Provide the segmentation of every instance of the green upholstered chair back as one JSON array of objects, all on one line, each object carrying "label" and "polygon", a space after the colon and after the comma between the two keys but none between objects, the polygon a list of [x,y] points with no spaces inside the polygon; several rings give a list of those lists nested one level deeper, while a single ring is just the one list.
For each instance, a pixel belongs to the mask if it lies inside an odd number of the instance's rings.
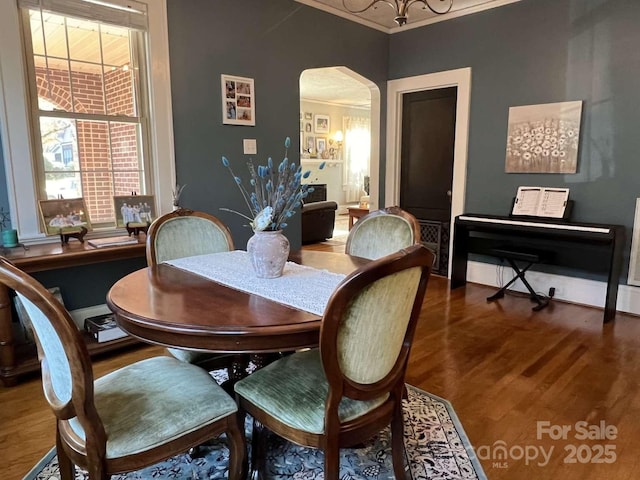
[{"label": "green upholstered chair back", "polygon": [[397,207],[389,207],[385,209],[374,211],[359,219],[350,231],[346,244],[346,254],[353,255],[370,259],[377,259],[409,246],[420,242],[420,227],[417,218]]},{"label": "green upholstered chair back", "polygon": [[168,260],[186,257],[233,250],[234,246],[231,235],[227,227],[217,218],[203,212],[196,212],[186,209],[180,209],[160,217],[150,226],[147,235],[147,261],[150,266]]},{"label": "green upholstered chair back", "polygon": [[87,420],[88,416],[94,419],[93,427],[101,431],[102,425],[93,406],[93,374],[90,358],[80,332],[67,311],[51,293],[34,279],[14,266],[6,259],[0,257],[0,282],[16,292],[29,316],[37,344],[42,373],[42,379],[45,396],[57,417],[61,419],[68,419],[77,416],[80,423],[88,429],[92,429]]},{"label": "green upholstered chair back", "polygon": [[326,308],[322,326],[320,347],[323,364],[330,386],[353,398],[360,398],[374,392],[379,395],[399,381],[403,381],[406,364],[413,335],[433,263],[433,253],[419,245],[414,245],[369,264],[345,279],[334,293]]}]

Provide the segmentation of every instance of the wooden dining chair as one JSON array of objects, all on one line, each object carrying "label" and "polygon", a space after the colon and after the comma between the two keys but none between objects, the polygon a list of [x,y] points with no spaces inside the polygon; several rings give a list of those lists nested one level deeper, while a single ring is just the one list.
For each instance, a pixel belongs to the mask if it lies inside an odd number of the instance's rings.
[{"label": "wooden dining chair", "polygon": [[[147,233],[146,250],[147,265],[152,266],[170,260],[186,257],[234,250],[234,243],[229,229],[215,216],[202,212],[182,208],[157,218],[151,225]],[[196,364],[208,370],[227,368],[232,364],[233,357],[229,355],[204,352],[175,348],[168,348],[169,353],[181,361]]]},{"label": "wooden dining chair", "polygon": [[402,399],[406,366],[415,329],[431,271],[434,254],[421,245],[414,245],[364,266],[347,277],[337,288],[330,299],[323,315],[319,348],[296,353],[276,361],[235,384],[236,396],[242,413],[248,412],[257,421],[252,450],[252,470],[264,471],[264,440],[260,425],[297,444],[324,449],[324,479],[338,480],[339,468],[339,449],[364,442],[391,423],[392,435],[392,457],[396,478],[404,478]]},{"label": "wooden dining chair", "polygon": [[56,447],[62,480],[74,480],[76,465],[88,470],[90,480],[106,480],[113,474],[137,470],[183,452],[223,433],[227,435],[230,453],[229,478],[238,480],[246,476],[246,460],[243,430],[234,400],[202,369],[168,356],[150,358],[127,366],[94,380],[90,357],[79,330],[64,307],[37,281],[0,256],[0,282],[17,292],[29,316],[35,336],[41,366],[44,395],[56,418]]},{"label": "wooden dining chair", "polygon": [[411,245],[420,243],[420,226],[418,220],[411,214],[397,207],[393,206],[371,212],[358,220],[350,231],[346,243],[345,252],[350,255],[371,259],[377,259]]}]

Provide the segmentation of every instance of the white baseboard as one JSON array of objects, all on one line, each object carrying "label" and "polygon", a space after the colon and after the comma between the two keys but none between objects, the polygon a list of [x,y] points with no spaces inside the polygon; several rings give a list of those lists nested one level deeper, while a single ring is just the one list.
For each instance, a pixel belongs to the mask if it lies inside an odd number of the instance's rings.
[{"label": "white baseboard", "polygon": [[[600,308],[604,308],[606,289],[606,282],[539,272],[529,270],[525,276],[535,291],[547,294],[550,287],[555,287],[555,298],[574,303]],[[469,261],[467,271],[467,281],[492,286],[499,286],[499,266],[492,264],[473,261]],[[627,285],[619,285],[616,310],[623,312],[640,315],[640,288]],[[501,286],[505,284],[514,276],[510,267],[506,266],[502,270]],[[527,292],[526,288],[519,279],[511,288],[521,292]]]},{"label": "white baseboard", "polygon": [[97,305],[78,309],[69,312],[75,324],[82,330],[84,329],[84,320],[89,317],[110,313],[110,310],[106,304]]}]

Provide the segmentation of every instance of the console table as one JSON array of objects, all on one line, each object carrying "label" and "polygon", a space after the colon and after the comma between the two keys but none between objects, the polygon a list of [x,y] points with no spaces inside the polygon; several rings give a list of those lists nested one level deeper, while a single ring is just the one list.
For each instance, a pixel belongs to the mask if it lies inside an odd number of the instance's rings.
[{"label": "console table", "polygon": [[[137,244],[100,248],[91,247],[87,243],[73,242],[63,245],[59,242],[32,246],[27,251],[20,247],[5,250],[4,256],[19,268],[28,273],[72,267],[133,258],[141,258],[145,256],[145,242],[146,236],[142,235]],[[18,345],[14,339],[10,291],[0,283],[0,379],[5,387],[15,385],[18,377],[31,372],[38,371],[40,367],[35,346],[34,344]],[[126,337],[109,342],[99,343],[89,334],[84,335],[90,355],[96,355],[137,343],[135,339]]]}]

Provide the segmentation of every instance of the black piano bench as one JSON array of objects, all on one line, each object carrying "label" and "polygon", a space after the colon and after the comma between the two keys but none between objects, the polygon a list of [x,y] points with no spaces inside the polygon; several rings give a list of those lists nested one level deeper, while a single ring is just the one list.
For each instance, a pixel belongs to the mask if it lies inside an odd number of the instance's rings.
[{"label": "black piano bench", "polygon": [[[504,297],[505,291],[515,282],[520,279],[530,293],[531,300],[537,304],[531,309],[534,311],[540,311],[548,305],[550,298],[543,296],[537,294],[525,278],[525,274],[533,264],[546,262],[551,260],[553,253],[548,251],[536,250],[514,246],[506,246],[504,247],[491,249],[491,255],[507,261],[516,274],[507,284],[502,287],[494,294],[486,298],[488,302],[493,301]],[[522,262],[525,264],[524,268],[519,267],[516,262]]]}]

